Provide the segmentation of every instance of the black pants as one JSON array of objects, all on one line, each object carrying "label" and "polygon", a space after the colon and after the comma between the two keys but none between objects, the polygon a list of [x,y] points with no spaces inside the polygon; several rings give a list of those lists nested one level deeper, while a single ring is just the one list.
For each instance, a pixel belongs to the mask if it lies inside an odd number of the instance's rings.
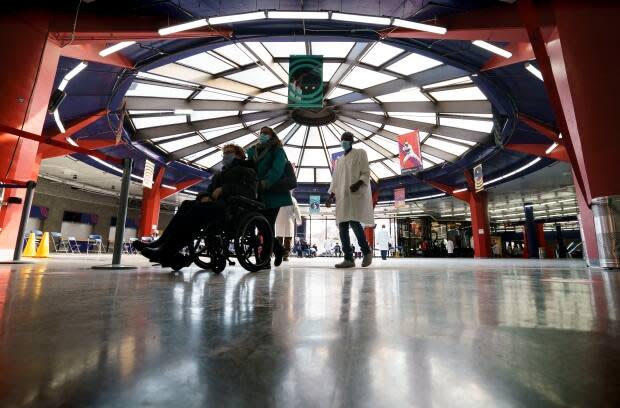
[{"label": "black pants", "polygon": [[210,223],[225,216],[225,208],[224,204],[215,202],[208,202],[204,203],[193,200],[186,200],[181,205],[160,237],[156,242],[168,252],[176,252],[191,241],[193,235],[199,232],[201,228]]},{"label": "black pants", "polygon": [[284,249],[282,245],[275,237],[275,223],[278,213],[280,209],[279,207],[275,208],[271,208],[265,209],[261,211],[269,223],[274,233],[274,251],[273,249],[274,254],[278,254],[282,255],[284,253]]},{"label": "black pants", "polygon": [[359,222],[355,221],[346,221],[338,224],[339,229],[340,241],[341,241],[344,254],[344,258],[347,260],[353,260],[354,253],[351,247],[349,235],[349,226],[352,229],[358,241],[361,250],[364,255],[370,253],[370,249],[365,236],[363,228]]}]

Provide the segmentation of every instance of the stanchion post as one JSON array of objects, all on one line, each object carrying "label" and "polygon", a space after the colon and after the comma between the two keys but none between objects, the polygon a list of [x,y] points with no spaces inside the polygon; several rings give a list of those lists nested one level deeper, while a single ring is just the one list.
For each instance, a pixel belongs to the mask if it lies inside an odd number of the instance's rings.
[{"label": "stanchion post", "polygon": [[23,205],[19,228],[14,252],[13,261],[20,261],[23,248],[23,239],[33,200],[34,190],[36,186],[36,182],[32,181],[28,181],[26,184],[26,193]]}]

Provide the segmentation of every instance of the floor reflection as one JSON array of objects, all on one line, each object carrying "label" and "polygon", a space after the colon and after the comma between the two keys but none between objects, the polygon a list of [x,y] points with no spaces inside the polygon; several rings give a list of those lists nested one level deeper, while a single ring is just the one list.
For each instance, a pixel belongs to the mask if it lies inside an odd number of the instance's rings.
[{"label": "floor reflection", "polygon": [[0,268],[0,403],[4,406],[86,405],[91,406],[379,406],[456,406],[609,405],[617,399],[615,382],[620,372],[617,315],[620,278],[615,272],[585,269],[581,263],[421,260],[391,260],[374,269],[336,270],[327,267],[331,262],[318,259],[308,266],[308,260],[295,260],[283,268],[251,275],[234,268],[220,275],[188,272],[175,278],[153,267],[131,272],[95,271],[75,266],[34,265]]}]

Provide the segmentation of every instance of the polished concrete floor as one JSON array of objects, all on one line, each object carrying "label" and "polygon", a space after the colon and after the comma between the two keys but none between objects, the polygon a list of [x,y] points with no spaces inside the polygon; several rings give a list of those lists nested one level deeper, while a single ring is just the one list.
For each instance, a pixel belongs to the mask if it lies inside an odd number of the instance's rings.
[{"label": "polished concrete floor", "polygon": [[579,261],[419,259],[376,261],[371,269],[332,270],[333,259],[295,259],[279,268],[252,275],[235,266],[218,275],[189,269],[179,276],[169,276],[166,270],[150,266],[137,256],[126,257],[125,262],[141,265],[137,270],[113,271],[90,270],[89,265],[110,261],[105,257],[64,257],[43,264],[11,266],[0,265],[0,406],[189,407],[462,407],[617,406],[620,399],[620,272],[589,270]]}]

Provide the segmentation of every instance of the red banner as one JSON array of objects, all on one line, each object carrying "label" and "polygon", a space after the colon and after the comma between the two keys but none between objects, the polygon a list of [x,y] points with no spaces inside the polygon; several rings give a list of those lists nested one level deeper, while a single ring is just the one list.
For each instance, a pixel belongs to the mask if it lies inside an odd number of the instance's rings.
[{"label": "red banner", "polygon": [[399,155],[401,170],[401,174],[422,170],[423,166],[420,146],[419,133],[418,129],[414,131],[398,136],[399,150]]},{"label": "red banner", "polygon": [[405,206],[405,188],[397,188],[399,189],[394,189],[394,206],[397,208],[401,208]]}]

